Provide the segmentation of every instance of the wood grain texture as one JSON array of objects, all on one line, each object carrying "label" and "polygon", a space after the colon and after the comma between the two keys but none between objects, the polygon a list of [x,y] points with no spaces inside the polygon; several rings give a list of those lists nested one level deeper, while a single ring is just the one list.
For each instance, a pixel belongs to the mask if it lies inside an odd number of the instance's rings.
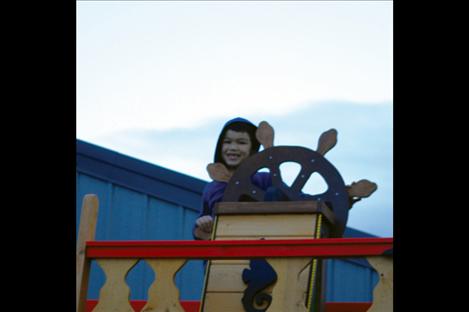
[{"label": "wood grain texture", "polygon": [[373,291],[373,302],[368,312],[393,312],[393,257],[367,257],[367,259],[370,264],[377,272],[379,276],[379,281]]},{"label": "wood grain texture", "polygon": [[284,214],[277,214],[273,215],[222,215],[217,218],[219,218],[215,235],[215,239],[226,236],[235,237],[269,236],[313,236],[316,224],[317,216],[312,214],[300,214],[296,215]]},{"label": "wood grain texture", "polygon": [[327,152],[335,146],[337,142],[337,134],[338,134],[336,129],[329,129],[321,134],[318,140],[318,145],[316,151],[322,155],[324,156]]},{"label": "wood grain texture", "polygon": [[273,128],[268,122],[264,121],[263,121],[259,123],[258,128],[256,131],[255,135],[257,139],[265,149],[272,147],[274,144],[274,139],[275,133]]},{"label": "wood grain texture", "polygon": [[186,263],[187,259],[159,259],[153,260],[147,259],[146,261],[155,273],[155,280],[149,289],[147,304],[143,307],[142,312],[184,312],[184,310],[180,303],[179,296],[180,294],[174,280],[176,274],[182,267]]},{"label": "wood grain texture", "polygon": [[364,179],[361,180],[357,182],[353,182],[350,186],[347,187],[347,192],[350,197],[357,197],[361,198],[368,197],[374,192],[375,192],[377,188],[377,184],[368,180]]},{"label": "wood grain texture", "polygon": [[206,294],[203,306],[203,311],[205,312],[209,311],[214,312],[245,312],[242,302],[243,293],[212,293],[214,292]]},{"label": "wood grain texture", "polygon": [[97,195],[92,194],[86,194],[83,199],[80,220],[79,231],[77,240],[76,259],[76,312],[85,312],[87,290],[88,292],[88,284],[90,269],[90,260],[86,259],[86,241],[94,241],[95,237],[99,203]]},{"label": "wood grain texture", "polygon": [[233,174],[233,172],[230,172],[226,167],[226,166],[221,163],[209,163],[206,168],[210,178],[215,181],[224,182],[228,183],[230,181],[231,177]]},{"label": "wood grain texture", "polygon": [[[315,206],[307,202],[302,202],[299,209],[306,209],[307,213],[288,213],[290,209],[298,209],[297,203],[238,203],[226,202],[221,205],[221,210],[227,213],[217,214],[217,220],[212,239],[217,240],[272,239],[282,239],[315,238],[318,219],[320,214],[313,212]],[[243,269],[249,269],[249,260],[240,260],[211,260],[204,285],[204,296],[202,300],[202,312],[208,312],[233,311],[240,312],[244,310],[241,300],[247,287],[242,278]],[[276,283],[266,288],[263,292],[272,294],[273,301],[268,309],[269,312],[305,312],[311,265],[312,258],[296,258],[282,259],[269,259],[269,262],[277,273],[278,279]],[[250,213],[242,213],[255,206],[272,210],[272,204],[276,205],[276,209],[287,206],[286,213]]]},{"label": "wood grain texture", "polygon": [[130,290],[126,283],[125,278],[129,271],[135,266],[139,259],[100,259],[96,261],[101,268],[102,268],[106,277],[105,283],[100,291],[99,302],[93,310],[93,312],[132,312],[134,311],[129,302]]},{"label": "wood grain texture", "polygon": [[[211,292],[244,292],[247,286],[242,279],[242,273],[244,269],[249,269],[249,260],[222,260],[216,262],[212,261],[210,269],[210,274],[211,278],[208,283],[206,291]],[[310,272],[308,263],[308,267],[300,272],[298,279],[298,283],[303,286],[303,291],[306,295]],[[264,291],[271,294],[273,286],[270,286]],[[228,283],[225,281],[231,281]],[[311,259],[309,259],[310,263]]]},{"label": "wood grain texture", "polygon": [[217,215],[232,214],[256,214],[260,213],[267,214],[287,213],[291,214],[300,213],[318,213],[317,202],[315,201],[285,201],[283,202],[220,202],[215,205],[215,211]]},{"label": "wood grain texture", "polygon": [[285,311],[294,312],[307,312],[305,301],[306,301],[306,296],[307,280],[301,278],[302,272],[307,271],[312,258],[295,258],[291,259],[281,258],[267,258],[267,260],[277,273],[277,281],[272,290],[272,301],[268,311],[277,312]]},{"label": "wood grain texture", "polygon": [[334,224],[334,214],[330,208],[323,204],[319,206],[317,201],[312,200],[308,201],[273,202],[221,202],[215,204],[215,215],[238,215],[261,214],[320,214],[327,219],[328,223]]}]

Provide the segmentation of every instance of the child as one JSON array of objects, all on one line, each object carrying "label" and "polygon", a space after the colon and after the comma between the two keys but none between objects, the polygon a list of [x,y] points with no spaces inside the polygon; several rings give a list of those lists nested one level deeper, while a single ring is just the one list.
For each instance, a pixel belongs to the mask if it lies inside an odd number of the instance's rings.
[{"label": "child", "polygon": [[[257,128],[253,123],[243,118],[238,117],[228,121],[224,126],[219,136],[216,147],[214,159],[214,163],[222,163],[229,171],[234,172],[244,159],[259,151],[260,144],[255,135]],[[205,186],[202,197],[202,210],[199,216],[196,220],[193,230],[193,235],[195,239],[199,239],[206,240],[210,239],[214,214],[214,205],[222,200],[227,184],[226,182],[212,181]],[[269,174],[265,172],[260,172],[253,176],[253,184],[265,190],[270,187],[272,183]]]},{"label": "child", "polygon": [[[217,143],[215,152],[214,163],[221,163],[229,171],[229,175],[233,173],[245,159],[259,151],[260,143],[256,137],[256,131],[258,127],[246,119],[238,117],[228,121],[224,126],[219,136]],[[193,238],[201,240],[210,240],[214,214],[214,207],[216,203],[221,201],[228,182],[212,181],[206,185],[202,197],[203,202],[201,211],[195,222],[193,229]],[[289,199],[277,188],[273,187],[270,173],[264,172],[258,172],[252,176],[252,183],[265,191],[264,200],[282,201]],[[377,185],[367,180],[362,180],[346,186],[349,197],[349,208],[363,197],[367,197],[376,190]],[[314,196],[302,193],[301,192],[300,197],[306,200],[316,200],[318,195]],[[322,150],[321,146],[318,146],[318,150]],[[326,201],[326,205],[330,204]],[[325,150],[330,149],[330,146]]]}]

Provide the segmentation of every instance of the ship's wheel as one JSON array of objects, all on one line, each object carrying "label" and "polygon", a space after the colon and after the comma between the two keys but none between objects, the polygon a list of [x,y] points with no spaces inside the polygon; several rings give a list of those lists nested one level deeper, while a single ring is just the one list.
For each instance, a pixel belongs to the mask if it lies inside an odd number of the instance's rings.
[{"label": "ship's wheel", "polygon": [[[268,168],[272,181],[272,185],[281,191],[290,201],[307,200],[314,200],[323,202],[334,212],[334,223],[331,227],[331,237],[342,237],[347,221],[349,209],[349,203],[348,196],[345,184],[341,176],[335,167],[320,153],[307,148],[296,146],[272,146],[245,159],[235,172],[229,181],[224,194],[223,201],[264,201],[265,191],[252,183],[251,177],[263,168]],[[302,196],[302,190],[313,173],[317,173],[323,178],[327,185],[327,189],[324,193],[318,194],[310,194],[313,196]],[[280,169],[281,164],[287,162],[293,162],[300,165],[301,169],[290,187],[282,181]]]}]

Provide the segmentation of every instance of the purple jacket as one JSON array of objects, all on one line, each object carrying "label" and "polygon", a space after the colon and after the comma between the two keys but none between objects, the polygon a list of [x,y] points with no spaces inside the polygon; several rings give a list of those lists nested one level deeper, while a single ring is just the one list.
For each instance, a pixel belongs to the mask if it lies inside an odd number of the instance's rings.
[{"label": "purple jacket", "polygon": [[[208,183],[204,189],[202,197],[202,208],[197,218],[207,215],[214,217],[214,208],[215,204],[221,201],[223,197],[227,184],[226,182],[211,181],[213,182]],[[272,185],[272,181],[269,173],[265,172],[260,172],[255,174],[252,178],[252,183],[265,191]],[[198,238],[193,235],[194,239],[198,239]],[[195,224],[193,229],[195,229]]]},{"label": "purple jacket", "polygon": [[[202,197],[202,206],[198,218],[202,216],[209,215],[214,216],[214,205],[222,200],[227,184],[228,183],[213,181],[208,183],[204,189]],[[257,128],[253,123],[243,118],[237,117],[226,122],[218,138],[214,156],[214,163],[220,163],[224,164],[221,153],[224,135],[229,127],[230,126],[236,123],[241,123],[248,128],[250,134],[252,146],[251,154],[258,152],[260,145],[254,134]],[[272,184],[271,179],[269,174],[264,172],[255,174],[252,179],[253,184],[265,190]],[[194,223],[193,234],[195,227]],[[197,238],[193,235],[196,240]]]},{"label": "purple jacket", "polygon": [[[227,184],[228,183],[222,182],[213,181],[207,184],[203,192],[202,199],[202,210],[198,217],[209,215],[214,216],[214,205],[222,200]],[[272,185],[270,174],[265,172],[260,172],[255,174],[252,178],[252,183],[265,191]]]}]

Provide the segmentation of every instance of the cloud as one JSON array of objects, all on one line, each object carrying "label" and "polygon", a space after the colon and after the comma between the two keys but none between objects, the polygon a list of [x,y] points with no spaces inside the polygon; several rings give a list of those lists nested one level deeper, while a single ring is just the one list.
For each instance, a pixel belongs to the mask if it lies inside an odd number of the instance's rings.
[{"label": "cloud", "polygon": [[298,145],[315,149],[319,135],[330,128],[337,128],[340,142],[326,156],[339,170],[347,182],[366,177],[382,186],[373,197],[360,203],[365,212],[368,203],[387,211],[371,231],[378,233],[381,225],[389,232],[393,222],[384,220],[392,209],[392,62],[392,2],[359,3],[354,2],[237,2],[77,2],[77,137],[90,142],[206,180],[205,165],[212,161],[215,137],[226,120],[238,115],[255,121],[267,120],[276,128],[276,145]]},{"label": "cloud", "polygon": [[[372,196],[357,203],[351,211],[349,225],[379,236],[392,236],[393,183],[392,150],[392,103],[382,103],[374,105],[360,105],[356,103],[335,101],[314,104],[283,115],[269,114],[267,109],[265,114],[240,113],[229,117],[240,116],[246,117],[255,123],[266,120],[275,128],[275,145],[296,145],[316,149],[319,136],[324,131],[335,127],[338,131],[338,144],[326,154],[326,158],[335,166],[342,176],[346,184],[363,179],[368,179],[378,184],[378,189]],[[84,140],[154,164],[192,176],[206,181],[210,180],[205,170],[207,164],[213,161],[213,155],[218,134],[227,118],[211,121],[189,129],[160,130],[156,129],[147,130],[137,129],[120,131],[92,139],[80,137]]]},{"label": "cloud", "polygon": [[77,14],[77,132],[79,136],[96,137],[131,129],[159,130],[197,127],[211,121],[228,118],[241,112],[246,115],[263,114],[284,115],[309,105],[327,100],[353,101],[370,104],[392,100],[392,5],[388,3],[351,4],[347,3],[322,4],[318,2],[289,4],[272,2],[260,3],[165,3],[79,2]]}]

